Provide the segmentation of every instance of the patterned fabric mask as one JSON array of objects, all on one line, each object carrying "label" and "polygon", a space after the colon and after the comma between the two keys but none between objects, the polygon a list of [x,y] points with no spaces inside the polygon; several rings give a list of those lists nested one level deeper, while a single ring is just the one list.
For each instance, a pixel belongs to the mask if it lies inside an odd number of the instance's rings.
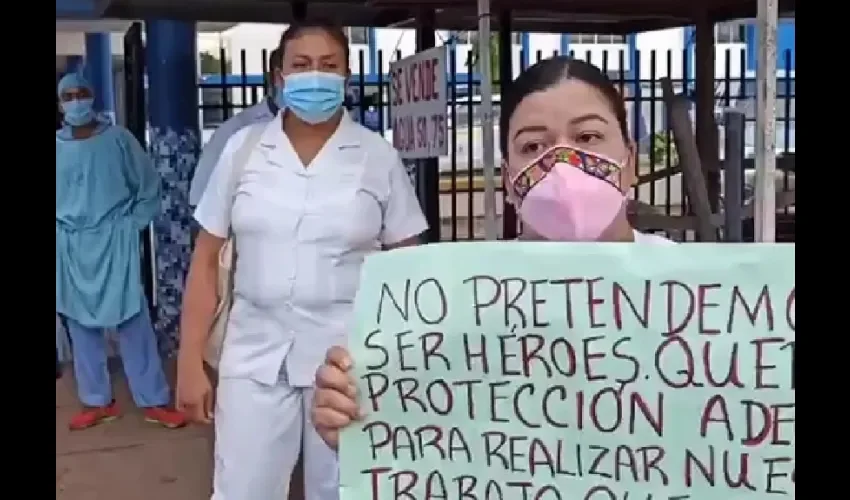
[{"label": "patterned fabric mask", "polygon": [[626,207],[626,196],[614,182],[622,170],[621,163],[569,145],[559,145],[550,149],[523,169],[511,182],[517,198],[518,211],[523,223],[528,225],[532,230],[548,240],[582,242],[597,241]]}]

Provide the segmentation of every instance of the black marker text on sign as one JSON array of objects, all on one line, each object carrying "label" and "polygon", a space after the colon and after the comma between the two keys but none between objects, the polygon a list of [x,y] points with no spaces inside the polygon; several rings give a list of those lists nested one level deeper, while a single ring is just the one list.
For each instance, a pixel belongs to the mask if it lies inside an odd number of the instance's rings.
[{"label": "black marker text on sign", "polygon": [[[369,500],[697,500],[716,497],[722,489],[735,498],[795,497],[795,381],[793,377],[795,334],[795,286],[792,279],[747,282],[656,279],[622,281],[604,276],[571,276],[541,279],[468,273],[446,278],[390,279],[371,291],[378,298],[373,330],[363,338],[364,351],[371,354],[360,379],[371,420],[362,427],[372,464],[359,470],[363,482],[371,486]],[[463,318],[461,327],[453,326],[452,318]],[[375,418],[390,407],[389,418]]]},{"label": "black marker text on sign", "polygon": [[438,73],[441,69],[438,58],[432,58],[421,61],[415,61],[408,65],[395,68],[391,75],[391,83],[393,91],[392,106],[400,106],[409,103],[435,101],[440,99],[441,91],[437,84],[438,80]]},{"label": "black marker text on sign", "polygon": [[393,140],[393,146],[402,153],[408,153],[420,150],[434,151],[439,152],[445,147],[446,129],[445,115],[435,113],[429,116],[396,116],[392,118]]}]

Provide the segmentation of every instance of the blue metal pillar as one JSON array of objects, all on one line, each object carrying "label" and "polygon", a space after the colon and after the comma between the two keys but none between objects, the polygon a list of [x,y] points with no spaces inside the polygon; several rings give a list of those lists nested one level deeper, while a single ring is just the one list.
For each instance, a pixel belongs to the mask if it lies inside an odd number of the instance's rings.
[{"label": "blue metal pillar", "polygon": [[531,57],[530,56],[530,34],[527,32],[521,32],[521,54],[520,69],[525,70],[530,64]]},{"label": "blue metal pillar", "polygon": [[568,33],[562,33],[560,36],[560,49],[559,54],[569,56],[570,52],[570,41],[571,35]]},{"label": "blue metal pillar", "polygon": [[85,38],[85,48],[86,54],[85,58],[84,73],[93,87],[95,100],[94,109],[114,122],[115,118],[114,85],[110,33],[86,33]]},{"label": "blue metal pillar", "polygon": [[641,67],[640,54],[637,48],[637,33],[631,33],[626,36],[628,51],[628,60],[629,68],[626,74],[627,84],[632,97],[633,109],[633,113],[632,117],[633,121],[631,125],[633,139],[638,146],[647,137],[648,133],[644,124],[642,114],[643,109],[641,77]]},{"label": "blue metal pillar", "polygon": [[158,20],[145,22],[148,88],[149,139],[151,155],[160,176],[162,189],[160,214],[154,221],[156,268],[156,329],[163,352],[167,355],[175,354],[178,344],[178,325],[184,282],[189,267],[192,216],[188,199],[189,185],[200,150],[196,63],[197,52],[195,24],[190,22]]},{"label": "blue metal pillar", "polygon": [[368,40],[369,64],[368,68],[370,79],[375,78],[378,73],[383,69],[378,67],[378,59],[377,30],[371,26],[368,30]]}]

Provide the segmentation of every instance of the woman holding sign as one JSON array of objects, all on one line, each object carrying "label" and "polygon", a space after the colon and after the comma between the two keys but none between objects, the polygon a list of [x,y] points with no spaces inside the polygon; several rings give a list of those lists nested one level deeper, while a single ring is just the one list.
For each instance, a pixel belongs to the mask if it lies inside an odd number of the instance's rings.
[{"label": "woman holding sign", "polygon": [[[504,162],[502,170],[509,201],[517,207],[525,229],[521,238],[560,241],[621,242],[673,244],[664,238],[635,231],[626,217],[627,194],[635,180],[636,148],[629,135],[625,105],[620,95],[607,77],[594,65],[562,56],[541,61],[524,71],[504,92],[501,106],[500,147]],[[328,351],[326,362],[317,372],[317,390],[313,403],[313,421],[321,436],[332,447],[337,447],[338,431],[359,417],[355,386],[346,374],[353,363],[344,348],[335,347]]]},{"label": "woman holding sign", "polygon": [[212,388],[204,369],[203,356],[217,301],[216,290],[219,251],[232,230],[236,248],[234,299],[220,361],[215,407],[215,460],[213,500],[281,500],[287,497],[290,476],[303,444],[305,500],[334,500],[338,498],[337,456],[325,445],[309,421],[314,375],[329,347],[345,341],[363,257],[375,251],[414,243],[427,226],[407,174],[397,154],[384,138],[353,122],[342,108],[349,67],[348,40],[337,26],[316,22],[289,27],[280,40],[282,86],[277,101],[283,109],[273,121],[245,127],[229,139],[194,215],[201,226],[188,275],[181,326],[177,392],[178,404],[194,421],[212,421]]}]

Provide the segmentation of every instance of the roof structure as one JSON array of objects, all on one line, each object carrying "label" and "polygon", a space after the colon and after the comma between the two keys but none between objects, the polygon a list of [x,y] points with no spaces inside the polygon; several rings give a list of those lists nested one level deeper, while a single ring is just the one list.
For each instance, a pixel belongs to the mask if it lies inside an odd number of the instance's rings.
[{"label": "roof structure", "polygon": [[[292,23],[296,10],[305,9],[308,17],[330,17],[344,25],[382,27],[413,27],[417,13],[423,9],[433,9],[436,13],[436,28],[448,30],[475,30],[477,26],[477,0],[184,0],[177,2],[170,0],[57,0],[57,14],[61,3],[87,3],[92,5],[92,13],[99,17],[127,19],[162,18],[203,21],[230,22],[261,22]],[[692,24],[696,18],[707,17],[716,22],[731,19],[756,17],[757,0],[492,0],[490,12],[511,11],[513,31],[552,32],[631,33]],[[780,0],[780,12],[793,13],[796,0]]]}]

